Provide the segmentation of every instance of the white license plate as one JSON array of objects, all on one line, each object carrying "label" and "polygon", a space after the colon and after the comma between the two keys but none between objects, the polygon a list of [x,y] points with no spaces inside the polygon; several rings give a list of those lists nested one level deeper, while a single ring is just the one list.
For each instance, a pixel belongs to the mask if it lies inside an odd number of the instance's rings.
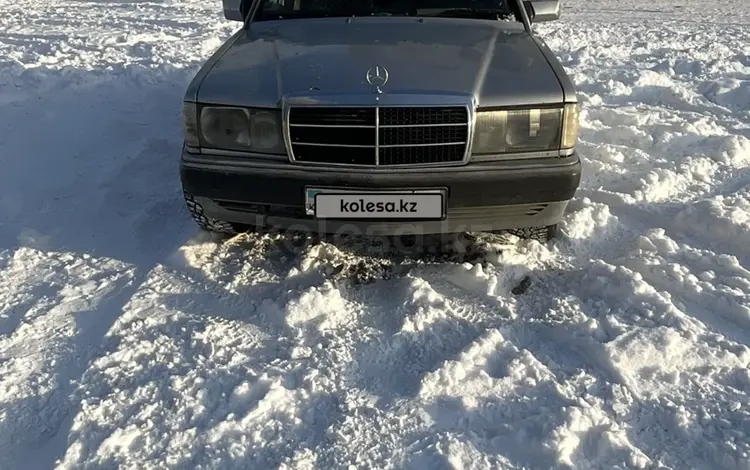
[{"label": "white license plate", "polygon": [[306,213],[318,218],[337,219],[442,219],[444,214],[444,196],[441,191],[429,190],[399,191],[387,192],[352,191],[313,189],[306,189]]}]

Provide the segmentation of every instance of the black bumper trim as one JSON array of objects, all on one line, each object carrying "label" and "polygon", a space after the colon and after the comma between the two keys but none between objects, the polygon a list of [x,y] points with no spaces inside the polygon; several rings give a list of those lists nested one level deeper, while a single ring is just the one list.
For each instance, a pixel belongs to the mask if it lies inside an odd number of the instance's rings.
[{"label": "black bumper trim", "polygon": [[300,207],[304,205],[304,186],[310,186],[390,190],[448,187],[448,207],[472,207],[523,204],[570,200],[574,195],[581,180],[581,163],[577,156],[551,161],[547,165],[521,166],[517,162],[473,164],[428,172],[408,169],[374,172],[345,169],[333,171],[310,167],[305,168],[284,162],[261,163],[256,166],[242,165],[218,165],[207,160],[206,156],[198,157],[205,161],[195,162],[195,155],[183,153],[180,169],[183,188],[194,196],[230,201]]}]

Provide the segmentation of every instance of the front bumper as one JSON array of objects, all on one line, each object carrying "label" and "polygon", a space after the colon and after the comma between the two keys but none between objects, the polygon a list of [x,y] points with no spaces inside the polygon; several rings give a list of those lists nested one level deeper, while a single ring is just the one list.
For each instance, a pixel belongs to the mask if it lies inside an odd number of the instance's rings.
[{"label": "front bumper", "polygon": [[[575,193],[581,179],[581,163],[576,155],[564,158],[481,163],[474,163],[461,167],[397,169],[305,167],[282,160],[196,154],[183,150],[180,169],[183,188],[203,206],[205,215],[215,219],[244,224],[332,233],[347,229],[369,235],[386,234],[474,232],[551,225],[559,222],[569,201]],[[443,221],[323,221],[306,215],[304,209],[304,186],[384,190],[444,188],[447,196],[447,216]]]}]

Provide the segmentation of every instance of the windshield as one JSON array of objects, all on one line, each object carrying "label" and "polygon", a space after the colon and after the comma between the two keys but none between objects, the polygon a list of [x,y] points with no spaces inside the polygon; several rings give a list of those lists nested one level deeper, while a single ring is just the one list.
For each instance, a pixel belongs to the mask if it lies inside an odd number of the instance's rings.
[{"label": "windshield", "polygon": [[326,17],[373,16],[408,16],[474,18],[507,21],[522,21],[517,14],[517,2],[513,0],[262,0],[254,20],[255,21]]}]

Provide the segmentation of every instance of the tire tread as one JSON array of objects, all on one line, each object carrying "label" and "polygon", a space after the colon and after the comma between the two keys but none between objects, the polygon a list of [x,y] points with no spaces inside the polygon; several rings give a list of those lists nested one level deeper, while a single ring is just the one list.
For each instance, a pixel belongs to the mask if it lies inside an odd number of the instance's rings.
[{"label": "tire tread", "polygon": [[227,235],[235,235],[239,233],[237,229],[232,223],[211,218],[205,215],[204,210],[201,204],[195,200],[195,198],[187,192],[183,191],[185,201],[189,212],[196,223],[201,229],[211,232]]}]

